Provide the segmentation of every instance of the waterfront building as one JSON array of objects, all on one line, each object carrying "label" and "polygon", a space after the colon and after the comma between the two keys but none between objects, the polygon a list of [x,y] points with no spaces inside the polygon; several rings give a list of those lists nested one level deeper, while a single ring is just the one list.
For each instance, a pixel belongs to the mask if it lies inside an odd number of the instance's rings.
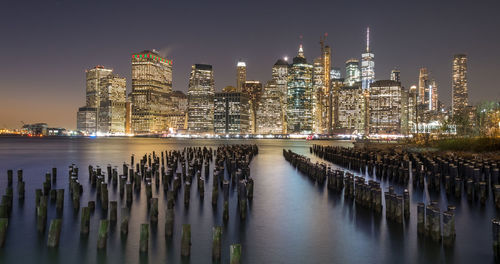
[{"label": "waterfront building", "polygon": [[90,134],[95,134],[97,131],[97,108],[90,107],[84,106],[85,107],[80,107],[77,113],[77,130],[85,134],[92,135]]},{"label": "waterfront building", "polygon": [[361,74],[362,88],[365,89],[369,89],[371,84],[375,81],[375,73],[374,66],[375,68],[374,55],[370,49],[369,28],[367,28],[366,45],[366,52],[362,53],[361,66]]},{"label": "waterfront building", "polygon": [[166,117],[169,112],[169,95],[172,91],[172,61],[161,56],[155,51],[146,50],[132,55],[132,91],[130,95],[132,103],[132,129],[135,134],[155,134],[166,133],[169,129],[166,121]]},{"label": "waterfront building", "polygon": [[438,87],[437,83],[433,78],[430,83],[430,85],[429,89],[431,94],[430,96],[430,100],[431,107],[430,105],[430,110],[434,111],[438,111],[439,109],[438,91]]},{"label": "waterfront building", "polygon": [[353,134],[365,134],[365,128],[366,100],[365,91],[359,86],[343,86],[338,89],[338,102],[337,106],[338,116],[336,127],[337,127],[338,132],[342,133]]},{"label": "waterfront building", "polygon": [[346,73],[345,78],[346,85],[351,86],[361,81],[361,74],[359,66],[359,60],[355,59],[350,59],[345,62]]},{"label": "waterfront building", "polygon": [[302,45],[300,45],[298,55],[293,60],[293,62],[289,69],[288,76],[287,97],[287,133],[295,133],[308,134],[312,133],[312,95],[313,91],[312,84],[312,78],[313,66],[309,64],[304,56]]},{"label": "waterfront building", "polygon": [[467,56],[464,54],[456,54],[453,59],[452,76],[452,116],[460,112],[465,109],[468,104],[468,99],[467,76]]},{"label": "waterfront building", "polygon": [[408,89],[407,104],[407,109],[408,131],[414,133],[417,131],[418,120],[417,119],[417,112],[419,103],[418,102],[418,95],[417,86],[415,85],[411,85],[409,91]]},{"label": "waterfront building", "polygon": [[244,84],[246,81],[246,71],[247,73],[246,67],[246,63],[242,61],[239,61],[237,64],[237,70],[236,85],[237,91],[241,92]]},{"label": "waterfront building", "polygon": [[370,134],[400,134],[401,132],[402,96],[402,92],[401,83],[390,80],[381,80],[373,83],[370,87],[368,99],[368,126]]},{"label": "waterfront building", "polygon": [[287,124],[286,120],[287,104],[287,94],[288,74],[289,66],[288,62],[283,59],[278,59],[272,68],[272,80],[276,85],[277,90],[280,92],[281,104],[281,114],[282,118],[281,122],[283,127],[282,128],[282,133],[285,134],[287,133]]},{"label": "waterfront building", "polygon": [[214,104],[215,86],[212,65],[200,64],[196,64],[192,66],[189,83],[188,98],[188,132],[200,134],[212,134],[214,131],[214,124],[213,120],[214,116]]},{"label": "waterfront building", "polygon": [[423,67],[419,69],[418,93],[419,103],[425,105],[429,105],[429,97],[428,99],[429,93],[429,79],[428,72],[427,68]]},{"label": "waterfront building", "polygon": [[77,116],[77,129],[83,133],[89,135],[97,133],[112,134],[123,134],[125,131],[125,115],[126,85],[126,80],[114,74],[112,69],[107,69],[102,66],[97,66],[93,68],[86,70],[86,105],[78,109]]},{"label": "waterfront building", "polygon": [[98,113],[97,132],[104,134],[125,134],[126,112],[126,79],[113,74],[110,74],[101,80],[100,85],[100,103]]},{"label": "waterfront building", "polygon": [[401,82],[400,75],[400,70],[397,69],[393,69],[391,72],[391,77],[390,79],[397,82]]},{"label": "waterfront building", "polygon": [[312,107],[313,121],[312,119],[313,132],[317,134],[322,133],[322,129],[326,123],[326,121],[323,125],[323,113],[327,113],[326,109],[327,103],[327,98],[328,92],[325,87],[324,76],[325,70],[323,66],[323,57],[319,57],[314,60],[313,64],[312,97]]},{"label": "waterfront building", "polygon": [[167,124],[169,128],[169,132],[174,133],[185,132],[187,128],[187,118],[188,100],[187,95],[180,91],[173,91],[170,95],[171,111],[167,114],[166,118]]},{"label": "waterfront building", "polygon": [[132,104],[130,98],[127,98],[127,100],[125,106],[125,132],[128,136],[129,135],[133,134],[132,125],[132,121],[131,123],[132,117]]},{"label": "waterfront building", "polygon": [[214,130],[215,134],[223,135],[228,134],[245,134],[249,133],[249,115],[250,109],[249,98],[247,94],[240,92],[222,92],[218,93],[215,93],[214,106]]},{"label": "waterfront building", "polygon": [[[322,64],[321,70],[322,80],[321,85],[316,85],[318,89],[315,93],[318,97],[317,100],[318,102],[316,107],[317,109],[315,115],[317,119],[316,126],[313,122],[313,132],[321,134],[329,134],[332,132],[333,112],[332,113],[334,99],[333,94],[331,90],[332,71],[332,54],[330,46],[325,44],[327,33],[320,39],[321,55],[320,59]],[[334,79],[341,76],[336,76],[336,72],[334,71]]]},{"label": "waterfront building", "polygon": [[246,94],[247,95],[249,99],[250,109],[249,117],[250,129],[249,133],[253,133],[252,134],[256,133],[257,127],[257,113],[259,105],[259,102],[262,95],[262,85],[260,81],[251,80],[247,80],[243,85],[242,89],[242,93]]},{"label": "waterfront building", "polygon": [[257,127],[256,132],[259,134],[283,134],[283,114],[282,110],[283,98],[284,97],[280,89],[274,80],[266,82],[262,96],[259,102],[259,106],[257,112]]}]

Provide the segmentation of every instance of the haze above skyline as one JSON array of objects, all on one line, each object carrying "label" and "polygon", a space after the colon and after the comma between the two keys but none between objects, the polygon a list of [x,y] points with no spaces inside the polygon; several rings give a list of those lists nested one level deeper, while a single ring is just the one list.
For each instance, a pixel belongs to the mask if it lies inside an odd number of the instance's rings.
[{"label": "haze above skyline", "polygon": [[247,79],[265,82],[271,78],[271,68],[276,60],[285,56],[292,58],[296,56],[301,34],[306,58],[310,63],[320,55],[319,37],[328,32],[327,42],[332,48],[333,67],[341,67],[344,76],[344,64],[347,59],[360,57],[365,48],[365,29],[370,26],[371,49],[375,55],[375,79],[389,79],[390,71],[395,67],[401,71],[402,84],[406,87],[417,82],[419,67],[427,67],[438,83],[439,99],[449,106],[451,97],[451,69],[453,54],[464,53],[468,55],[469,101],[473,103],[484,100],[500,100],[500,90],[497,83],[500,66],[499,1],[470,2],[466,1],[417,1],[409,3],[401,1],[343,1],[333,2],[291,1],[186,1],[179,2],[153,1],[130,2],[126,1],[35,1],[9,1],[0,8],[0,30],[2,37],[0,47],[3,52],[0,65],[0,127],[19,128],[21,123],[44,122],[56,127],[76,128],[76,110],[85,103],[85,70],[99,64],[114,69],[114,73],[127,78],[127,86],[130,93],[131,54],[147,49],[155,49],[173,61],[173,89],[187,92],[191,64],[202,63],[213,65],[217,92],[227,85],[235,85],[237,60],[242,59],[247,63]]}]

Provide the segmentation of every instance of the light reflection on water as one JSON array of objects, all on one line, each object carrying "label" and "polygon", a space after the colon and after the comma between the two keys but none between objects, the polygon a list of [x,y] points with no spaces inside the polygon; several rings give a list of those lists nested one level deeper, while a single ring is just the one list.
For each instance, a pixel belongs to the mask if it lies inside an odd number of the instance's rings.
[{"label": "light reflection on water", "polygon": [[[23,168],[26,185],[26,197],[24,203],[19,203],[17,197],[17,179],[14,171],[14,205],[5,248],[0,249],[0,263],[67,263],[71,262],[88,263],[210,263],[212,231],[213,225],[222,225],[222,194],[217,209],[213,211],[211,203],[211,184],[205,184],[205,200],[200,202],[196,186],[191,186],[191,203],[187,211],[182,204],[183,192],[179,193],[175,214],[174,236],[170,241],[164,238],[164,226],[166,199],[159,199],[159,225],[150,234],[149,254],[139,255],[139,225],[148,222],[145,190],[140,191],[140,198],[134,197],[129,224],[129,233],[125,241],[120,238],[119,225],[110,228],[106,253],[98,252],[96,248],[97,231],[99,219],[107,217],[97,208],[91,219],[89,238],[80,238],[80,214],[73,212],[67,189],[65,193],[63,224],[60,245],[57,250],[48,250],[46,246],[47,233],[42,237],[36,233],[34,190],[41,187],[44,180],[44,174],[54,166],[58,166],[58,181],[52,188],[68,188],[67,167],[74,162],[80,169],[80,180],[84,185],[84,192],[81,198],[83,208],[89,200],[95,200],[95,193],[87,185],[87,166],[91,164],[105,168],[108,164],[117,165],[120,173],[123,162],[129,162],[131,153],[136,155],[136,162],[145,153],[179,149],[189,146],[217,146],[221,144],[257,144],[260,152],[251,163],[251,174],[255,180],[254,199],[249,205],[250,211],[245,222],[240,222],[236,212],[236,197],[230,197],[230,219],[227,225],[223,226],[222,253],[224,263],[229,262],[229,244],[241,243],[243,250],[243,263],[402,263],[436,263],[445,262],[468,263],[475,261],[493,262],[490,219],[497,214],[490,197],[486,206],[482,207],[476,202],[470,203],[464,198],[457,200],[451,196],[449,203],[457,205],[456,218],[457,240],[453,249],[443,249],[440,245],[425,239],[418,238],[416,234],[416,202],[439,199],[442,211],[447,207],[447,197],[409,187],[412,203],[410,221],[402,227],[353,204],[352,200],[344,200],[343,195],[327,191],[326,186],[319,186],[297,171],[283,159],[282,152],[283,147],[318,160],[309,153],[309,147],[314,144],[350,146],[350,142],[336,141],[269,140],[204,140],[136,138],[54,139],[0,138],[0,194],[4,194],[7,183],[5,170]],[[180,259],[180,245],[181,227],[182,223],[190,223],[192,231],[192,256],[188,259]],[[117,189],[109,185],[109,200],[117,200],[122,207]],[[48,222],[57,216],[53,207],[49,204]],[[153,196],[163,197],[162,186],[157,192],[153,184]],[[404,188],[395,185],[395,191],[400,194]],[[382,182],[382,186],[385,191],[389,183]]]}]

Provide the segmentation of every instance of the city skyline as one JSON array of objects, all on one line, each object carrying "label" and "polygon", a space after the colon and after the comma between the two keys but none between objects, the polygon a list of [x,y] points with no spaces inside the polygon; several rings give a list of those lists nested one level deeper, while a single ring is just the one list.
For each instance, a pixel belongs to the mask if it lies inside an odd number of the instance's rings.
[{"label": "city skyline", "polygon": [[[286,18],[294,15],[289,11],[297,7],[297,2],[283,3],[279,12],[275,3],[271,4],[269,13],[261,10],[256,5],[244,4],[245,9],[240,15],[244,19],[238,20],[236,15],[230,13],[237,7],[229,3],[214,3],[211,9],[227,5],[228,19],[236,21],[234,26],[226,25],[221,28],[208,28],[205,33],[198,30],[191,37],[185,34],[201,19],[199,10],[183,18],[175,14],[174,10],[186,10],[183,4],[172,5],[166,17],[187,24],[177,23],[161,34],[150,34],[154,30],[167,25],[167,18],[147,18],[144,23],[138,23],[126,30],[117,28],[117,32],[109,31],[117,26],[116,21],[106,20],[105,13],[115,7],[124,12],[117,16],[117,21],[128,21],[132,23],[147,14],[130,15],[135,11],[127,2],[120,6],[103,4],[101,10],[96,13],[96,21],[89,21],[84,14],[89,8],[81,5],[61,2],[40,7],[39,14],[29,10],[16,17],[7,14],[1,18],[19,22],[15,27],[1,27],[2,31],[12,36],[3,43],[4,48],[15,52],[8,52],[3,59],[10,64],[4,63],[0,71],[0,85],[2,89],[0,127],[20,127],[22,122],[46,122],[56,126],[76,128],[74,113],[83,102],[85,79],[81,72],[97,65],[103,65],[127,80],[127,95],[131,90],[131,76],[130,55],[141,50],[156,48],[164,56],[173,61],[173,90],[187,91],[190,68],[191,64],[204,63],[213,65],[216,91],[221,91],[223,87],[230,85],[235,86],[236,64],[240,59],[246,62],[248,80],[271,81],[271,68],[275,61],[285,56],[294,57],[299,43],[303,43],[305,55],[311,61],[320,55],[319,38],[328,31],[327,43],[332,47],[332,67],[340,67],[344,76],[345,61],[352,57],[361,61],[361,53],[365,51],[365,29],[370,26],[370,48],[376,56],[376,80],[389,79],[391,71],[395,68],[401,71],[401,78],[404,88],[418,83],[418,68],[427,67],[439,86],[439,97],[447,106],[451,106],[451,85],[452,61],[454,54],[465,53],[468,58],[468,87],[470,104],[487,99],[498,100],[498,91],[495,87],[495,69],[499,67],[492,48],[498,45],[498,38],[484,43],[474,39],[500,25],[497,20],[474,21],[474,18],[488,19],[488,13],[494,10],[458,3],[452,8],[447,9],[445,3],[436,4],[437,10],[427,11],[426,22],[409,24],[397,17],[410,20],[413,15],[406,12],[419,7],[408,4],[396,8],[398,14],[389,19],[383,19],[361,10],[362,15],[346,24],[341,18],[331,19],[322,10],[305,22],[287,21],[294,30],[284,27],[284,22],[272,20],[272,12]],[[40,34],[29,28],[32,22],[20,20],[28,14],[42,20],[36,28],[43,29],[50,36],[42,40],[36,39],[30,42],[25,40]],[[82,45],[88,41],[76,42],[77,35],[89,36],[90,30],[97,23],[103,27],[96,32],[105,38],[91,45]],[[371,4],[374,10],[386,12],[394,11],[389,3]],[[254,10],[263,16],[254,26],[246,20]],[[265,28],[266,24],[286,29],[274,36]],[[68,18],[68,11],[72,11],[75,17],[65,25],[57,24],[58,19]],[[335,7],[349,11],[357,10],[355,5],[346,3]],[[239,31],[251,33],[236,38],[229,33],[236,32],[237,25],[243,28]],[[139,31],[140,26],[154,21],[163,23],[152,25],[150,30]],[[215,21],[218,10],[207,26],[217,26],[222,21]],[[453,27],[453,22],[465,20],[459,29]],[[43,62],[51,62],[52,67],[42,67]],[[65,33],[69,38],[56,37],[58,33]],[[425,32],[427,37],[422,40],[417,36]],[[19,6],[11,5],[12,11],[19,10]],[[318,7],[314,5],[303,7],[307,10]],[[44,20],[48,14],[53,14],[53,18]],[[438,11],[448,14],[441,18]],[[452,10],[460,12],[448,15]],[[186,22],[190,18],[194,18],[194,22]],[[438,28],[436,22],[442,22]],[[13,115],[11,109],[17,109]]]}]

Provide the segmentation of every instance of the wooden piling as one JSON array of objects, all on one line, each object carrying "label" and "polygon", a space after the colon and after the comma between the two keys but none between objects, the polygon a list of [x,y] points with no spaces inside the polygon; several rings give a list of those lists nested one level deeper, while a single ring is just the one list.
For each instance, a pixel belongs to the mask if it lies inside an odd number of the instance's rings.
[{"label": "wooden piling", "polygon": [[98,232],[98,236],[97,245],[98,250],[105,249],[107,244],[107,240],[109,221],[105,219],[104,220],[100,220],[100,224]]},{"label": "wooden piling", "polygon": [[5,244],[6,237],[8,225],[8,218],[0,218],[0,248],[3,248]]},{"label": "wooden piling", "polygon": [[148,251],[149,235],[149,224],[141,224],[140,239],[140,251],[141,253],[145,253]]},{"label": "wooden piling", "polygon": [[110,204],[110,212],[109,217],[110,222],[116,223],[117,219],[117,201],[111,201]]},{"label": "wooden piling", "polygon": [[90,227],[90,208],[88,207],[83,207],[81,213],[81,218],[80,231],[81,235],[86,235],[89,233]]},{"label": "wooden piling", "polygon": [[156,224],[158,221],[158,216],[159,212],[158,207],[158,198],[152,198],[151,201],[150,216],[150,220],[152,224]]},{"label": "wooden piling", "polygon": [[181,256],[186,257],[190,256],[191,242],[191,229],[190,224],[183,224],[182,229],[181,248]]},{"label": "wooden piling", "polygon": [[61,219],[53,219],[50,224],[48,238],[47,243],[48,247],[49,247],[53,248],[58,247],[59,243],[61,230],[62,226],[62,222]]},{"label": "wooden piling", "polygon": [[222,227],[218,226],[214,227],[213,226],[212,232],[213,230],[212,252],[212,257],[213,261],[218,262],[221,260],[221,241],[222,231]]},{"label": "wooden piling", "polygon": [[240,264],[241,262],[241,244],[232,244],[234,245],[230,245],[230,264]]},{"label": "wooden piling", "polygon": [[166,211],[166,215],[165,230],[165,236],[170,237],[171,237],[173,233],[174,221],[174,211],[173,207],[168,207]]},{"label": "wooden piling", "polygon": [[121,213],[120,217],[121,217],[120,231],[122,236],[126,236],[128,233],[128,232],[129,212],[127,207],[123,207],[125,208],[121,208]]}]

